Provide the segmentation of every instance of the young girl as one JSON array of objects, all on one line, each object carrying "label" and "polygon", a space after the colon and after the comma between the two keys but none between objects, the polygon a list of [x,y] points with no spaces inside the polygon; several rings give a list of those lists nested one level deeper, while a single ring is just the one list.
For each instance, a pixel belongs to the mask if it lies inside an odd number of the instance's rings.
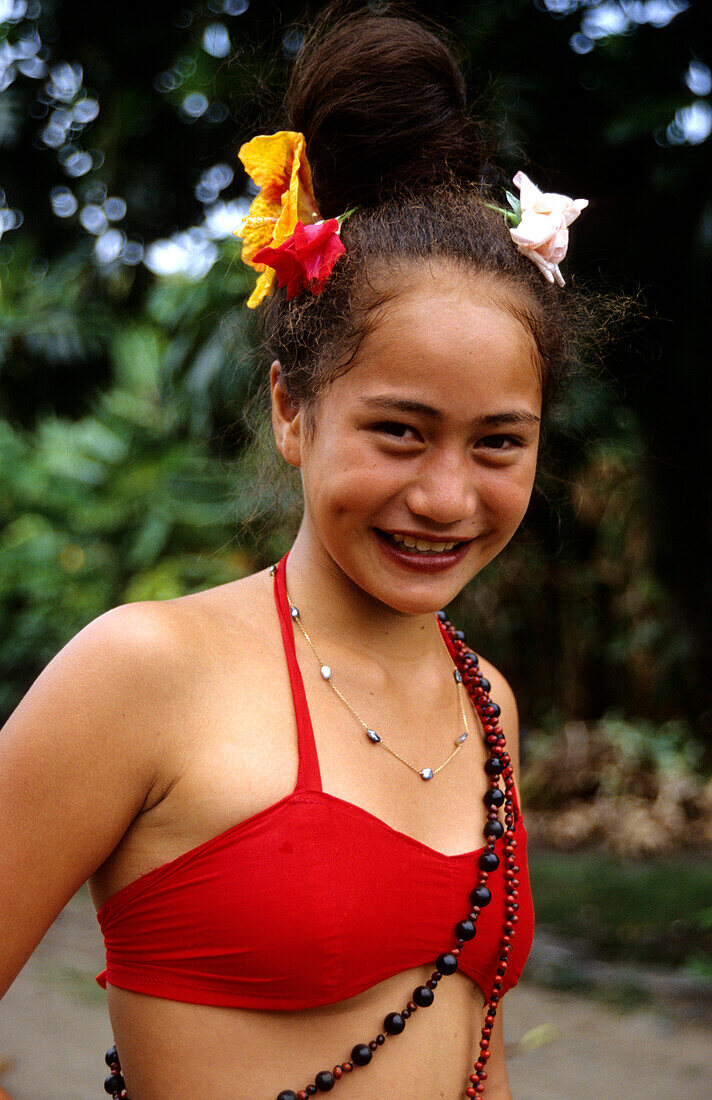
[{"label": "young girl", "polygon": [[585,203],[542,194],[521,174],[522,221],[514,230],[483,183],[484,157],[477,130],[465,114],[463,79],[444,44],[414,21],[367,13],[343,19],[304,47],[292,79],[285,131],[249,142],[240,154],[261,190],[243,230],[244,258],[262,272],[250,304],[262,303],[271,365],[272,415],[277,448],[303,478],[304,517],[290,554],[269,571],[184,598],[119,606],[91,623],[55,657],[12,716],[0,739],[0,993],[6,989],[68,899],[88,878],[107,946],[106,992],[118,1051],[108,1053],[108,1093],[140,1100],[295,1099],[336,1088],[345,1098],[482,1096],[510,1100],[502,1041],[502,997],[521,975],[534,931],[524,832],[517,790],[517,710],[503,675],[472,652],[439,612],[507,545],[527,510],[535,475],[541,419],[566,361],[566,305],[558,263],[566,249],[566,227]]}]

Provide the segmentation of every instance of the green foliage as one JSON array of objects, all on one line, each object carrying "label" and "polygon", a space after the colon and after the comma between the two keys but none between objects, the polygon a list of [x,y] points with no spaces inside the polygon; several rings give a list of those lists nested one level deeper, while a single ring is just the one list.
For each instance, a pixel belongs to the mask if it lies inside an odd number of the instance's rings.
[{"label": "green foliage", "polygon": [[614,859],[597,853],[562,854],[535,850],[528,857],[537,924],[585,941],[588,950],[600,958],[656,963],[668,967],[684,965],[688,970],[709,968],[712,959],[712,932],[709,922],[709,900],[712,895],[712,871],[708,860],[679,856],[663,860],[639,861]]},{"label": "green foliage", "polygon": [[[145,317],[136,321],[112,320],[103,333],[115,383],[97,397],[89,414],[71,421],[50,414],[40,419],[33,433],[0,420],[0,504],[6,520],[0,536],[0,708],[7,713],[40,669],[68,639],[94,617],[118,603],[142,599],[167,599],[228,581],[254,570],[256,550],[237,546],[235,538],[236,498],[234,463],[220,464],[200,437],[204,429],[212,424],[214,388],[222,402],[235,401],[238,409],[249,380],[244,362],[233,368],[229,315],[209,294],[210,286],[177,279],[159,285],[150,297]],[[228,282],[223,274],[216,297],[228,293]]]}]

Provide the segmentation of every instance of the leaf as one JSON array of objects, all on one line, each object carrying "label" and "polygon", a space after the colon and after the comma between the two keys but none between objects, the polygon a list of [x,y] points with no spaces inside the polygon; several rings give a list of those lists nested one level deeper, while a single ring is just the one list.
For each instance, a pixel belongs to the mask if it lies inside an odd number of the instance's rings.
[{"label": "leaf", "polygon": [[521,220],[522,215],[521,210],[521,200],[510,191],[505,191],[507,200],[517,220],[511,224],[518,225]]}]

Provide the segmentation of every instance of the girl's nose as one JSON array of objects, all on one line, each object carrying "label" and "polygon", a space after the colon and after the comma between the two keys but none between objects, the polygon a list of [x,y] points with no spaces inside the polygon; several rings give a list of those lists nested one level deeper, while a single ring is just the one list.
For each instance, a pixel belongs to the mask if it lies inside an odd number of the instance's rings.
[{"label": "girl's nose", "polygon": [[422,462],[418,473],[408,490],[407,503],[412,513],[442,525],[451,525],[471,519],[477,509],[477,496],[474,475],[471,462],[467,457],[449,452],[433,452]]}]

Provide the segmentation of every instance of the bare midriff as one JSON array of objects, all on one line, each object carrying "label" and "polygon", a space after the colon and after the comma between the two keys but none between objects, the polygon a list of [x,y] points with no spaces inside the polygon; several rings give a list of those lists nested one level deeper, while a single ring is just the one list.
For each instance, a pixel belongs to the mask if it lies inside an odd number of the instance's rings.
[{"label": "bare midriff", "polygon": [[[167,1100],[171,1096],[203,1100],[274,1100],[283,1089],[298,1091],[314,1080],[317,1073],[349,1060],[353,1045],[376,1038],[386,1014],[405,1006],[414,987],[428,979],[433,966],[423,966],[400,973],[355,996],[335,1004],[294,1012],[272,1012],[187,1004],[108,987],[108,1002],[130,1100]],[[478,1051],[483,1007],[482,993],[470,979],[457,973],[441,983],[434,1006],[418,1009],[401,1035],[387,1038],[368,1066],[358,1068],[338,1081],[333,1094],[346,1100],[407,1100],[411,1098],[457,1100],[462,1095]]]}]

